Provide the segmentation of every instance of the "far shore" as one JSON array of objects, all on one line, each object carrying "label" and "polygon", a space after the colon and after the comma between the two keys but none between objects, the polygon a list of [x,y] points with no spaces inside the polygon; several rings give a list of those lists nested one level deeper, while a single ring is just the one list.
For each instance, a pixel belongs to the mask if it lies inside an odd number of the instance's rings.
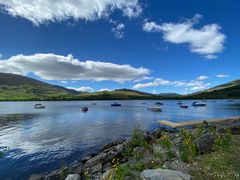
[{"label": "far shore", "polygon": [[34,102],[39,101],[44,102],[44,101],[48,102],[51,101],[55,102],[62,101],[62,102],[69,101],[145,101],[143,100],[150,101],[160,101],[165,100],[172,101],[185,100],[200,101],[204,100],[209,101],[224,100],[228,101],[229,100],[237,101],[240,100],[239,98],[227,98],[229,99],[224,98],[220,99],[221,98],[215,99],[216,98],[210,99],[212,98],[206,99],[202,99],[184,98],[152,98],[154,99],[148,98],[144,99],[140,99],[136,98],[138,99],[20,99],[22,100],[15,99],[17,100],[11,99],[3,99],[5,100],[0,99],[0,102]]}]

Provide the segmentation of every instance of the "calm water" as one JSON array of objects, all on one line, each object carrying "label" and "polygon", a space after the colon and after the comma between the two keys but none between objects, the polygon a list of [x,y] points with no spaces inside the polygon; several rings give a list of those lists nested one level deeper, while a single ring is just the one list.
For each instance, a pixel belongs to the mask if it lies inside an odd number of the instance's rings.
[{"label": "calm water", "polygon": [[[35,110],[33,107],[36,102],[0,102],[0,151],[4,151],[5,156],[0,159],[0,179],[26,179],[31,173],[39,173],[49,171],[59,167],[65,164],[68,164],[80,159],[88,154],[96,151],[101,145],[112,141],[121,137],[126,137],[130,135],[134,127],[139,127],[146,130],[152,130],[157,127],[157,120],[162,120],[181,121],[233,116],[240,115],[240,102],[228,102],[225,100],[219,100],[215,101],[208,101],[206,107],[191,107],[188,109],[182,109],[177,106],[176,101],[160,101],[165,104],[162,106],[163,112],[151,112],[145,109],[156,101],[117,101],[123,105],[122,107],[112,107],[108,106],[114,101],[98,101],[96,106],[91,105],[92,102],[42,102],[47,108]],[[87,113],[81,113],[80,108],[87,105],[90,109]],[[193,101],[181,101],[185,104],[190,105]],[[148,103],[143,105],[142,102]]]}]

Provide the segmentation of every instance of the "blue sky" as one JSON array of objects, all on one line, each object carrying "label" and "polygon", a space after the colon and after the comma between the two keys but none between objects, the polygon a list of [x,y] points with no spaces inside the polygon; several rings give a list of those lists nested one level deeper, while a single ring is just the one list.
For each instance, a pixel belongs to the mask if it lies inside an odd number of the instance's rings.
[{"label": "blue sky", "polygon": [[53,2],[49,0],[34,0],[30,2],[28,0],[8,1],[0,0],[0,38],[1,42],[0,47],[0,72],[5,72],[26,75],[46,82],[80,90],[96,91],[107,89],[129,88],[153,93],[174,92],[186,94],[205,89],[239,78],[240,57],[239,53],[240,43],[240,24],[238,19],[240,15],[238,8],[240,4],[237,0],[227,1],[214,0],[210,1],[205,0],[197,2],[193,0],[148,0],[104,0],[100,1],[94,0],[57,0]]}]

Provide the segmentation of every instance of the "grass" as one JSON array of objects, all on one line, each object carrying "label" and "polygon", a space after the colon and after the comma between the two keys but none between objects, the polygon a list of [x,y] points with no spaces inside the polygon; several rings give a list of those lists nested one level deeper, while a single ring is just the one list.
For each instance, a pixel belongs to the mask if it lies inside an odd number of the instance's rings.
[{"label": "grass", "polygon": [[213,180],[239,180],[240,178],[240,158],[239,154],[240,150],[240,136],[238,135],[234,135],[231,142],[227,148],[222,146],[221,147],[217,146],[215,146],[215,152],[214,152],[210,154],[202,155],[197,157],[195,162],[191,165],[190,173],[195,179],[200,180],[206,180],[204,179]]},{"label": "grass", "polygon": [[131,175],[131,172],[129,166],[125,164],[121,164],[123,165],[117,165],[114,169],[114,179],[117,180],[122,180],[126,178],[126,177]]}]

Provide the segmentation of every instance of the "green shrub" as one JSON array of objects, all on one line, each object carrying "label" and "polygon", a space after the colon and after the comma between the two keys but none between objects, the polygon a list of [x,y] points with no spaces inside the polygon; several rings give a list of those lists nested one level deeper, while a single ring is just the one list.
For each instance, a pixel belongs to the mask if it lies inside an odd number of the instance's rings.
[{"label": "green shrub", "polygon": [[126,146],[126,151],[125,149],[124,155],[129,156],[133,155],[132,154],[133,149],[136,147],[142,147],[147,148],[149,147],[148,143],[145,138],[144,135],[144,131],[143,131],[139,129],[134,129],[130,140],[129,141]]},{"label": "green shrub", "polygon": [[163,135],[165,136],[162,136],[158,141],[157,139],[157,143],[158,143],[164,148],[168,150],[170,150],[173,146],[173,144],[170,140],[169,136]]},{"label": "green shrub", "polygon": [[114,175],[114,179],[117,180],[124,180],[126,177],[131,175],[130,173],[130,169],[128,165],[122,164],[124,165],[117,165],[114,169],[114,173],[115,171]]},{"label": "green shrub", "polygon": [[[157,139],[157,143],[158,143],[164,148],[167,150],[167,155],[168,159],[171,159],[175,157],[175,153],[176,152],[172,151],[173,144],[170,140],[169,136],[163,135],[165,136],[162,136],[158,141]],[[158,156],[162,156],[161,153],[159,154],[156,155]]]},{"label": "green shrub", "polygon": [[182,161],[186,162],[190,162],[194,161],[195,157],[196,159],[197,152],[197,148],[195,143],[194,142],[194,138],[192,134],[183,129],[180,131],[180,135],[182,138],[183,139],[181,144],[179,148],[180,150],[180,157]]},{"label": "green shrub", "polygon": [[215,131],[214,134],[214,139],[215,147],[220,148],[229,148],[229,147],[231,144],[233,137],[229,129],[227,129],[222,133],[220,133]]},{"label": "green shrub", "polygon": [[142,171],[146,169],[146,165],[142,162],[136,162],[134,169],[137,171]]}]

